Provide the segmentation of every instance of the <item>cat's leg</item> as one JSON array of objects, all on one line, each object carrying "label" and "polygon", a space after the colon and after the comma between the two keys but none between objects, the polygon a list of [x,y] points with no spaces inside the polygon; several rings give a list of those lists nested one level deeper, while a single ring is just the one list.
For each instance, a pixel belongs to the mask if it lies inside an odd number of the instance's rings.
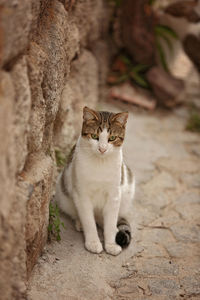
[{"label": "cat's leg", "polygon": [[105,249],[107,253],[114,255],[118,255],[122,250],[122,248],[118,245],[117,245],[115,241],[116,235],[118,231],[117,226],[118,216],[120,204],[120,193],[116,191],[109,193],[109,196],[105,205],[103,213],[104,219],[104,237]]},{"label": "cat's leg", "polygon": [[92,204],[85,194],[85,196],[80,196],[76,195],[75,199],[75,202],[80,220],[83,229],[85,240],[85,246],[87,250],[93,253],[101,253],[103,249],[102,245],[99,239],[96,225],[93,210]]},{"label": "cat's leg", "polygon": [[75,223],[75,227],[78,232],[79,232],[83,231],[80,220],[79,221],[78,217],[74,220]]}]

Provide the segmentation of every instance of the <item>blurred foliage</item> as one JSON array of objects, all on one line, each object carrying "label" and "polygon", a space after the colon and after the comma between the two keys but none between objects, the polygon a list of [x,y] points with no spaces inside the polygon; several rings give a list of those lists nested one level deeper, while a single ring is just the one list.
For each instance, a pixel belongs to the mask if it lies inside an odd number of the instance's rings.
[{"label": "blurred foliage", "polygon": [[[125,49],[121,49],[119,54],[115,60],[111,68],[111,72],[108,77],[108,83],[112,85],[116,85],[128,81],[132,82],[143,88],[148,89],[152,89],[146,77],[146,72],[153,66],[151,65],[139,64],[132,59]],[[173,42],[179,38],[176,33],[173,29],[168,26],[160,24],[154,25],[155,47],[155,51],[159,60],[161,65],[166,72],[169,72],[167,61],[166,50],[165,44],[169,50],[169,54],[173,52]],[[116,7],[120,10],[120,6],[124,0],[107,0],[110,2],[114,3]],[[147,4],[151,6],[155,4],[156,0],[149,0]],[[154,22],[153,17],[151,22]],[[156,17],[156,10],[155,15]]]},{"label": "blurred foliage", "polygon": [[149,0],[148,4],[151,5],[152,5],[157,1],[155,0]]},{"label": "blurred foliage", "polygon": [[128,80],[132,81],[141,87],[148,89],[150,88],[150,86],[145,76],[146,71],[151,67],[150,65],[140,64],[135,64],[131,59],[128,54],[123,52],[123,53],[119,54],[115,60],[112,66],[112,71],[108,78],[108,83],[111,84],[119,84],[124,82]]},{"label": "blurred foliage", "polygon": [[155,26],[155,27],[156,47],[160,61],[164,70],[168,72],[169,71],[168,68],[166,59],[166,55],[163,47],[161,41],[162,40],[165,42],[168,47],[170,51],[173,51],[173,46],[172,39],[178,39],[178,37],[175,31],[169,27],[165,25],[160,25],[160,24]]},{"label": "blurred foliage", "polygon": [[61,231],[61,225],[64,229],[65,228],[64,224],[60,219],[59,207],[58,207],[57,203],[50,202],[49,207],[49,217],[48,234],[48,240],[51,241],[53,236],[57,241],[60,241],[61,239],[60,233]]},{"label": "blurred foliage", "polygon": [[116,7],[119,7],[121,4],[123,0],[107,0],[111,3],[114,3]]},{"label": "blurred foliage", "polygon": [[150,86],[148,82],[145,77],[145,73],[149,68],[151,66],[142,64],[137,64],[131,68],[130,75],[134,82],[140,86],[144,88],[150,89]]},{"label": "blurred foliage", "polygon": [[194,112],[192,112],[186,126],[186,129],[193,132],[199,132],[200,134],[200,113]]}]

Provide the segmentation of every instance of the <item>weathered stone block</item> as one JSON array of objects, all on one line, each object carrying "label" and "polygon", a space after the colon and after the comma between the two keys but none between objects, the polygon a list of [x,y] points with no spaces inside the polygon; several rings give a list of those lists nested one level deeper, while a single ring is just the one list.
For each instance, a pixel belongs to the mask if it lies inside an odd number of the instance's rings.
[{"label": "weathered stone block", "polygon": [[185,204],[200,204],[200,193],[196,193],[189,191],[190,192],[186,192],[180,195],[175,201],[176,204],[181,206],[181,207]]},{"label": "weathered stone block", "polygon": [[13,132],[14,128],[14,106],[13,108],[15,94],[14,89],[10,75],[6,72],[1,71],[0,76],[0,128],[1,128],[0,133],[0,168],[1,198],[0,200],[1,204],[1,215],[5,218],[7,217],[10,211],[12,204],[14,194],[15,182],[15,177],[16,165],[15,161],[14,136]]},{"label": "weathered stone block", "polygon": [[98,98],[98,67],[97,62],[95,58],[90,51],[84,50],[81,54],[79,58],[73,62],[71,70],[71,75],[65,86],[63,90],[59,111],[57,117],[54,128],[55,132],[55,144],[64,151],[69,152],[69,147],[75,140],[80,133],[82,121],[82,110],[85,105],[95,108]]},{"label": "weathered stone block", "polygon": [[23,175],[25,182],[29,183],[32,187],[27,204],[26,236],[27,262],[27,271],[29,275],[46,242],[47,234],[47,230],[49,211],[49,200],[51,196],[52,190],[51,190],[53,179],[53,163],[51,158],[42,154],[36,154],[30,156],[28,161],[26,165],[26,169]]},{"label": "weathered stone block", "polygon": [[184,222],[182,222],[177,224],[176,224],[171,227],[171,229],[173,233],[177,240],[183,242],[187,244],[188,243],[192,243],[190,242],[196,243],[200,242],[200,234],[198,226],[194,224],[187,224],[187,227]]},{"label": "weathered stone block", "polygon": [[29,81],[28,77],[27,68],[26,56],[24,56],[16,62],[12,70],[11,74],[15,91],[15,102],[13,103],[15,112],[15,143],[16,147],[15,152],[17,164],[17,171],[18,173],[23,170],[27,154],[28,154],[27,143],[27,138],[29,130],[29,122],[31,107],[31,97]]},{"label": "weathered stone block", "polygon": [[102,26],[103,28],[103,22],[101,22],[101,20],[103,16],[103,6],[102,1],[80,0],[78,0],[74,8],[73,16],[76,24],[79,30],[80,36],[80,42],[82,46],[87,46],[85,45],[91,44],[100,37],[101,29]]},{"label": "weathered stone block", "polygon": [[21,1],[9,0],[11,1],[3,0],[1,1],[0,18],[0,66],[4,65],[8,63],[18,55],[24,52],[24,51],[28,45],[28,37],[31,24],[31,1],[27,0]]},{"label": "weathered stone block", "polygon": [[66,71],[69,67],[66,63],[66,58],[67,56],[65,51],[66,47],[67,33],[68,35],[69,27],[68,16],[66,11],[61,3],[57,1],[53,1],[44,12],[44,13],[40,22],[37,34],[34,39],[36,43],[40,46],[42,50],[46,55],[47,59],[45,63],[45,67],[43,73],[42,89],[45,102],[46,106],[46,122],[49,123],[54,121],[58,108],[60,97],[64,82],[64,78]]},{"label": "weathered stone block", "polygon": [[1,187],[0,208],[1,206],[0,215],[0,292],[2,300],[19,299],[23,299],[25,290],[25,284],[24,284],[26,268],[25,267],[25,242],[24,229],[26,206],[26,195],[21,195],[19,186],[16,188],[16,178],[15,178],[17,167],[16,152],[14,124],[15,118],[14,110],[15,98],[14,86],[10,75],[5,72],[1,72],[0,75],[0,129],[0,142],[0,183]]},{"label": "weathered stone block", "polygon": [[47,57],[46,53],[35,43],[31,43],[29,49],[28,58],[27,56],[28,66],[28,71],[29,79],[31,90],[31,111],[29,125],[30,123],[30,128],[28,138],[28,148],[29,152],[37,151],[41,149],[43,138],[43,134],[45,122],[45,112],[46,108],[45,101],[43,96],[42,87],[44,67]]},{"label": "weathered stone block", "polygon": [[161,256],[162,257],[156,257],[144,259],[143,260],[141,264],[139,259],[137,264],[138,268],[137,267],[139,274],[158,275],[173,276],[177,276],[179,273],[179,268],[177,264],[176,263],[172,263],[171,260]]},{"label": "weathered stone block", "polygon": [[167,295],[168,297],[172,296],[174,297],[170,299],[175,299],[177,298],[173,298],[178,296],[180,292],[180,287],[178,283],[173,279],[169,279],[165,278],[167,279],[161,279],[163,280],[157,279],[151,279],[149,282],[149,287],[152,294],[157,294],[161,296],[163,295]]}]

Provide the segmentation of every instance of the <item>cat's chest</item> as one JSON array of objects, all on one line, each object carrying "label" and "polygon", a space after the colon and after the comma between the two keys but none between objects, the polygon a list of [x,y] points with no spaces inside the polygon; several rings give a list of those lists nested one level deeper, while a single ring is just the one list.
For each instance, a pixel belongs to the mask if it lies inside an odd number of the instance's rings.
[{"label": "cat's chest", "polygon": [[120,173],[120,166],[118,162],[108,161],[101,163],[97,163],[94,161],[84,161],[80,163],[80,167],[79,170],[83,180],[87,182],[91,185],[91,184],[98,188],[99,184],[109,184],[114,183],[119,181]]}]

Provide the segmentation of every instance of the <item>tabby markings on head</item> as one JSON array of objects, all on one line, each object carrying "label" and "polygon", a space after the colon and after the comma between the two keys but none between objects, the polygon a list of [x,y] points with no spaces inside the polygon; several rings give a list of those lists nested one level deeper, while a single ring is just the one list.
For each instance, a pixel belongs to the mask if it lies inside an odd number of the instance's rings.
[{"label": "tabby markings on head", "polygon": [[125,127],[127,120],[128,116],[127,112],[118,113],[116,114],[111,112],[103,111],[95,111],[86,107],[85,107],[83,111],[84,112],[83,121],[82,132],[82,136],[86,138],[91,138],[91,135],[96,134],[97,136],[98,137],[102,131],[106,128],[109,134],[109,138],[111,137],[115,137],[115,139],[114,140],[110,139],[109,142],[110,143],[117,147],[121,146],[123,142],[125,134]]}]

